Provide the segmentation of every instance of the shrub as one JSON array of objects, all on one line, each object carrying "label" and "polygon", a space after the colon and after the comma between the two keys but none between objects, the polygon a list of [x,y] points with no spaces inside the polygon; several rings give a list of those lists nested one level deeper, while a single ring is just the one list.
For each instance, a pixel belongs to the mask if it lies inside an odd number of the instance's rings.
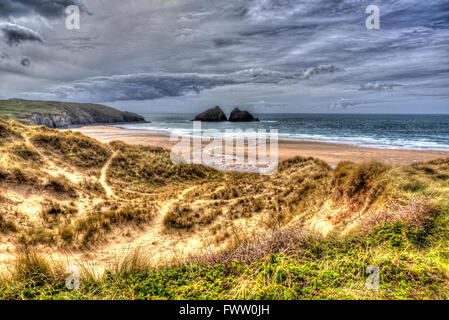
[{"label": "shrub", "polygon": [[42,285],[48,281],[53,279],[53,273],[50,264],[41,256],[37,252],[29,250],[23,250],[19,251],[14,270],[14,277],[16,280],[29,282],[33,285]]},{"label": "shrub", "polygon": [[79,235],[83,246],[87,246],[91,243],[95,242],[101,238],[105,233],[110,230],[112,225],[131,223],[137,225],[145,222],[149,222],[153,217],[153,215],[150,208],[143,209],[141,208],[132,209],[128,208],[123,208],[118,210],[113,211],[99,212],[82,219],[77,220],[74,227],[75,232]]},{"label": "shrub", "polygon": [[65,225],[59,230],[59,234],[62,240],[66,243],[71,244],[73,240],[75,235],[73,226],[69,225]]},{"label": "shrub", "polygon": [[65,176],[61,175],[60,175],[56,177],[50,177],[49,181],[48,182],[45,186],[45,188],[53,191],[57,193],[63,193],[75,199],[77,195],[75,189],[72,185],[72,184]]},{"label": "shrub", "polygon": [[26,231],[22,232],[19,238],[19,242],[25,245],[49,244],[55,244],[56,236],[54,232],[43,227],[34,227]]},{"label": "shrub", "polygon": [[45,149],[46,151],[54,156],[59,156],[72,165],[83,168],[97,168],[102,166],[107,160],[110,155],[110,152],[106,146],[95,140],[79,134],[68,131],[66,132],[42,132],[34,134],[31,139],[32,143],[41,148]]},{"label": "shrub", "polygon": [[334,181],[336,200],[346,200],[356,209],[363,205],[369,205],[373,203],[385,188],[384,182],[380,181],[379,177],[389,169],[388,165],[376,162],[371,162],[358,165],[347,162],[341,162],[334,172]]},{"label": "shrub", "polygon": [[22,142],[18,143],[15,143],[10,146],[9,147],[10,152],[18,156],[23,160],[27,161],[31,161],[34,163],[38,163],[41,161],[41,157],[38,152],[37,152],[29,147],[29,146]]},{"label": "shrub", "polygon": [[221,209],[217,208],[209,208],[200,210],[198,209],[193,209],[187,205],[182,205],[176,204],[165,216],[163,221],[164,225],[168,228],[183,229],[189,229],[197,225],[205,225],[209,224],[218,216],[222,213]]},{"label": "shrub", "polygon": [[426,187],[423,183],[416,179],[412,179],[411,181],[406,183],[401,186],[401,189],[407,192],[413,192],[415,193],[424,190]]},{"label": "shrub", "polygon": [[2,233],[17,232],[17,228],[15,224],[14,223],[10,221],[6,221],[4,217],[1,214],[0,217],[0,232]]}]

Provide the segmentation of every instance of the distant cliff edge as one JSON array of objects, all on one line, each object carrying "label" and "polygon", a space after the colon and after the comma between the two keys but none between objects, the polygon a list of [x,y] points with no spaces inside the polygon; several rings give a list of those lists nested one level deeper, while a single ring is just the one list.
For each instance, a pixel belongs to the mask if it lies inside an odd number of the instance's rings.
[{"label": "distant cliff edge", "polygon": [[123,112],[113,108],[97,104],[89,104],[49,101],[36,101],[17,99],[11,99],[9,100],[0,100],[0,118],[7,119],[14,119],[29,125],[44,125],[50,128],[61,128],[79,125],[98,124],[125,123],[145,122],[144,118],[137,114],[129,112]]}]

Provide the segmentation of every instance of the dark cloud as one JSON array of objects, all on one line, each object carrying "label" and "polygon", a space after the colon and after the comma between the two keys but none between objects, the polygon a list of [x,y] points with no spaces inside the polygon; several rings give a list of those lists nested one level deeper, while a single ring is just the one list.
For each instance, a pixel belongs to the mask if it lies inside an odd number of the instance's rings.
[{"label": "dark cloud", "polygon": [[0,23],[0,30],[3,34],[6,42],[10,46],[17,45],[23,42],[28,41],[33,41],[42,43],[43,40],[40,34],[35,31],[30,29],[26,27],[15,24],[9,23]]},{"label": "dark cloud", "polygon": [[234,45],[237,45],[241,43],[241,41],[237,39],[233,39],[217,38],[219,39],[214,39],[213,42],[215,46],[215,47],[219,48],[226,47]]},{"label": "dark cloud", "polygon": [[10,58],[10,56],[9,55],[5,53],[1,53],[0,56],[0,61],[3,60],[9,60]]},{"label": "dark cloud", "polygon": [[21,17],[33,15],[39,15],[48,18],[54,18],[60,16],[64,14],[66,8],[71,5],[78,5],[82,8],[84,7],[82,1],[78,0],[0,0],[0,17]]},{"label": "dark cloud", "polygon": [[270,27],[263,26],[255,28],[252,30],[241,32],[240,35],[244,37],[273,37],[290,35],[296,33],[310,32],[310,29],[316,27],[316,25],[290,25],[286,26],[282,26]]},{"label": "dark cloud", "polygon": [[31,64],[31,60],[27,58],[23,58],[20,63],[21,63],[21,65],[25,67],[29,67]]},{"label": "dark cloud", "polygon": [[[121,75],[106,77],[96,77],[87,79],[83,81],[79,81],[54,89],[49,98],[54,97],[65,100],[90,101],[100,102],[109,101],[142,100],[149,100],[167,97],[177,97],[195,93],[197,94],[204,90],[222,86],[245,84],[273,84],[277,85],[293,81],[302,77],[302,75],[296,74],[289,74],[261,69],[248,69],[232,73],[226,74],[143,74]],[[45,97],[45,93],[37,93],[38,96]]]},{"label": "dark cloud", "polygon": [[[12,55],[11,55],[4,53],[0,53],[0,73],[3,72],[18,74],[22,75],[29,71],[27,70],[31,65],[31,61],[32,60],[27,57],[19,57]],[[2,77],[7,75],[3,74],[2,73]]]},{"label": "dark cloud", "polygon": [[[42,46],[38,39],[23,46],[3,46],[2,51],[10,56],[10,60],[0,59],[0,67],[10,73],[2,76],[2,95],[18,96],[35,92],[34,98],[51,97],[57,99],[104,102],[132,100],[145,101],[142,106],[159,105],[191,108],[208,98],[210,102],[233,105],[265,100],[266,105],[286,104],[285,110],[295,111],[302,107],[306,111],[351,108],[357,102],[373,99],[372,108],[382,100],[405,101],[419,97],[447,97],[449,84],[449,0],[390,0],[195,0],[151,1],[143,0],[121,1],[90,0],[85,2],[96,16],[84,16],[80,31],[68,31],[63,26],[63,19],[52,19],[64,14],[64,7],[81,1],[0,0],[0,18],[38,31],[46,41]],[[367,5],[378,5],[380,9],[380,30],[367,30],[365,26]],[[29,58],[33,68],[25,68],[20,64],[23,57]],[[128,101],[122,105],[127,108],[134,103]],[[14,78],[14,72],[24,76]]]}]

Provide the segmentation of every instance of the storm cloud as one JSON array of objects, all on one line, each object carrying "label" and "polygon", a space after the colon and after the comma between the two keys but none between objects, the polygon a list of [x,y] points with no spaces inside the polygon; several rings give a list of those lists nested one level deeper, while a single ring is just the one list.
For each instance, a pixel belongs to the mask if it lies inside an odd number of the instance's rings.
[{"label": "storm cloud", "polygon": [[[14,24],[29,29],[26,37],[2,35],[9,45],[1,49],[12,59],[0,59],[0,70],[2,74],[1,95],[27,98],[105,102],[128,109],[149,112],[155,108],[176,111],[193,110],[199,106],[212,104],[231,105],[251,105],[255,112],[258,106],[266,112],[268,105],[275,112],[310,112],[355,110],[362,112],[392,112],[409,109],[410,101],[435,112],[449,110],[449,0],[437,0],[426,2],[415,0],[215,0],[155,0],[109,1],[93,0],[85,1],[91,15],[82,16],[80,30],[67,30],[64,26],[64,8],[69,5],[82,3],[76,0],[43,1],[7,0],[0,2],[0,23]],[[367,5],[378,5],[380,9],[380,30],[368,30],[365,25]],[[33,64],[27,69],[22,62],[24,56]]]},{"label": "storm cloud", "polygon": [[[271,84],[278,85],[299,79],[302,75],[269,71],[261,69],[249,69],[227,74],[168,74],[164,73],[119,75],[104,77],[96,77],[74,82],[54,89],[50,94],[53,97],[59,99],[75,99],[78,101],[88,102],[140,100],[151,100],[166,97],[178,97],[190,94],[198,94],[204,90],[210,89],[223,86],[235,86],[241,84]],[[42,93],[38,93],[37,95],[45,95]],[[35,92],[31,95],[36,96]]]},{"label": "storm cloud", "polygon": [[17,45],[23,42],[28,41],[33,41],[42,43],[43,39],[39,33],[30,29],[26,27],[15,24],[9,23],[0,23],[0,31],[3,35],[6,43],[10,46]]},{"label": "storm cloud", "polygon": [[64,13],[66,8],[71,5],[78,5],[84,8],[83,3],[77,0],[2,0],[0,3],[0,17],[22,17],[26,16],[37,15],[48,18],[53,18],[62,16]]}]

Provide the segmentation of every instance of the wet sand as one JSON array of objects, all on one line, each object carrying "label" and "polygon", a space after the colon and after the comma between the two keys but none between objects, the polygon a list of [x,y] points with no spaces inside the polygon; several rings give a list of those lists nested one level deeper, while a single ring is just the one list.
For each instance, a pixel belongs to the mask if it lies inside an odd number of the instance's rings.
[{"label": "wet sand", "polygon": [[[288,159],[297,156],[318,158],[325,161],[330,164],[337,164],[342,161],[350,161],[358,163],[374,160],[388,163],[407,164],[449,157],[449,151],[425,151],[394,149],[379,149],[353,146],[349,145],[305,141],[280,139],[278,145],[278,152],[280,161]],[[73,131],[77,131],[103,142],[108,142],[116,140],[122,141],[128,144],[157,146],[170,149],[178,142],[170,140],[169,135],[163,135],[147,130],[133,130],[120,128],[112,126],[100,126],[89,126],[71,129]]]}]

